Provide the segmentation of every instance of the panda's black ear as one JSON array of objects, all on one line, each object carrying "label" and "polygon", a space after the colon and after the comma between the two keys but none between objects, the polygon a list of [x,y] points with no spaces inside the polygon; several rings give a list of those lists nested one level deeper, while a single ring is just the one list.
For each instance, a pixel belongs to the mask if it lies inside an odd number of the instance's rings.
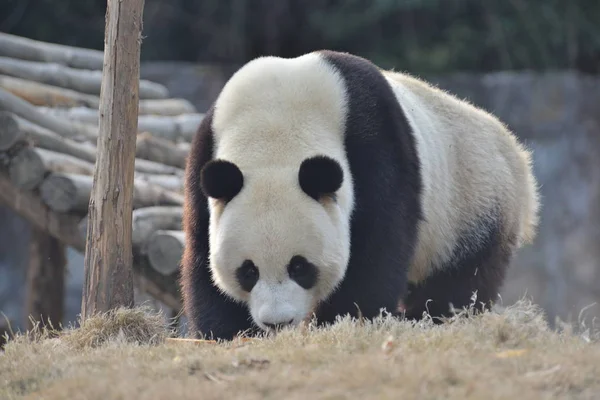
[{"label": "panda's black ear", "polygon": [[241,171],[234,163],[224,160],[211,160],[201,169],[201,188],[205,196],[226,201],[227,202],[234,198],[240,191],[243,186],[243,176]]},{"label": "panda's black ear", "polygon": [[324,156],[315,156],[306,159],[302,162],[299,171],[299,183],[303,191],[313,199],[318,200],[325,195],[331,195],[339,189],[343,182],[343,171],[339,163],[330,157]]}]

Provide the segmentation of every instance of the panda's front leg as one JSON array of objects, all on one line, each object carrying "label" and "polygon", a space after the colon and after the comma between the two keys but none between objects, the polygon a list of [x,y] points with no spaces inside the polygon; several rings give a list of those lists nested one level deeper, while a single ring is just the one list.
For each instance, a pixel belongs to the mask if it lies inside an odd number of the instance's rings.
[{"label": "panda's front leg", "polygon": [[370,320],[382,314],[382,309],[385,313],[397,316],[401,315],[402,301],[405,297],[408,289],[407,272],[414,253],[417,231],[418,213],[406,211],[411,208],[401,203],[394,206],[362,207],[362,211],[356,214],[353,221],[351,255],[344,279],[337,290],[317,308],[316,316],[318,321],[324,323],[334,322],[336,317],[349,314],[354,317],[361,316]]},{"label": "panda's front leg", "polygon": [[184,304],[189,323],[190,335],[197,338],[231,340],[240,333],[252,334],[258,330],[253,323],[247,307],[230,299],[219,291],[212,282],[209,268],[206,262],[206,257],[184,257],[183,261],[182,276]]}]

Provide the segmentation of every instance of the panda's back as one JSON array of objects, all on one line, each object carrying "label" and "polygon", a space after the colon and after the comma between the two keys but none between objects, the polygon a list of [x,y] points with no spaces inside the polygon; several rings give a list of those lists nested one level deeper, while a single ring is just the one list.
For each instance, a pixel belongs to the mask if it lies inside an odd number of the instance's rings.
[{"label": "panda's back", "polygon": [[415,136],[421,163],[423,186],[423,204],[424,220],[420,223],[419,232],[420,237],[408,280],[415,282],[422,280],[434,269],[445,268],[447,262],[459,251],[463,252],[476,251],[479,245],[478,241],[486,241],[485,235],[495,228],[502,230],[503,237],[512,238],[518,243],[530,240],[537,223],[537,194],[530,166],[530,154],[520,145],[512,134],[497,118],[474,106],[409,75],[383,71],[406,115]]}]

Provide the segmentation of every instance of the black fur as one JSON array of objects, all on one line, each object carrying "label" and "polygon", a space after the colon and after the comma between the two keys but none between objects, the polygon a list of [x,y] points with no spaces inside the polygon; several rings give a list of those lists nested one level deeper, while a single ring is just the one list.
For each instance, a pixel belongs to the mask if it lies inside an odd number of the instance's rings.
[{"label": "black fur", "polygon": [[211,160],[202,168],[201,175],[201,187],[205,196],[210,197],[228,202],[240,192],[243,186],[244,179],[242,173],[236,165],[228,161],[222,160]]},{"label": "black fur", "polygon": [[245,260],[240,267],[236,270],[236,277],[240,286],[241,286],[243,290],[250,293],[252,289],[258,281],[260,273],[258,269],[255,265],[251,260]]},{"label": "black fur", "polygon": [[315,314],[320,322],[332,322],[338,314],[350,314],[356,317],[358,309],[365,318],[377,317],[382,307],[393,313],[406,292],[407,284],[406,275],[414,250],[417,234],[417,225],[422,215],[421,198],[422,183],[416,145],[410,126],[388,83],[371,62],[353,55],[322,50],[323,57],[342,75],[347,87],[349,107],[346,123],[345,145],[355,189],[355,208],[351,222],[351,256],[346,275],[338,290],[317,308]]},{"label": "black fur", "polygon": [[325,195],[330,195],[337,191],[341,186],[343,182],[343,171],[338,162],[326,156],[316,156],[307,159],[302,162],[299,171],[299,183],[303,191],[313,199],[318,200]]},{"label": "black fur", "polygon": [[464,233],[456,246],[452,257],[434,273],[418,285],[411,285],[405,303],[406,312],[405,316],[409,319],[420,319],[425,311],[438,323],[442,321],[441,318],[453,316],[450,305],[458,311],[472,304],[476,312],[490,308],[491,304],[496,300],[501,286],[505,278],[506,268],[509,264],[515,243],[514,238],[503,237],[501,220],[498,214],[492,214],[481,219],[475,225],[474,231]]},{"label": "black fur", "polygon": [[297,282],[297,284],[307,290],[312,288],[316,284],[318,277],[318,268],[313,264],[309,262],[306,258],[302,256],[297,255],[292,257],[288,266],[288,273],[291,279]]}]

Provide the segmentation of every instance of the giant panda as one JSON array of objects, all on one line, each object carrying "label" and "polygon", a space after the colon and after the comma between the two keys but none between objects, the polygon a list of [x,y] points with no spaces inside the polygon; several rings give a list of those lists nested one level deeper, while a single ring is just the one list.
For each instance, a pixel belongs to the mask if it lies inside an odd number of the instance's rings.
[{"label": "giant panda", "polygon": [[267,333],[314,318],[319,325],[333,323],[337,316],[352,315],[370,319],[384,312],[419,320],[425,311],[434,318],[450,316],[451,307],[458,309],[470,305],[473,295],[482,310],[496,300],[512,256],[519,247],[534,240],[538,219],[538,194],[529,152],[497,118],[411,75],[381,69],[366,58],[323,49],[294,58],[264,56],[250,61],[231,76],[206,114],[194,138],[186,165],[183,225],[187,240],[181,268],[182,299],[191,332],[198,336],[227,340],[241,333]]}]

